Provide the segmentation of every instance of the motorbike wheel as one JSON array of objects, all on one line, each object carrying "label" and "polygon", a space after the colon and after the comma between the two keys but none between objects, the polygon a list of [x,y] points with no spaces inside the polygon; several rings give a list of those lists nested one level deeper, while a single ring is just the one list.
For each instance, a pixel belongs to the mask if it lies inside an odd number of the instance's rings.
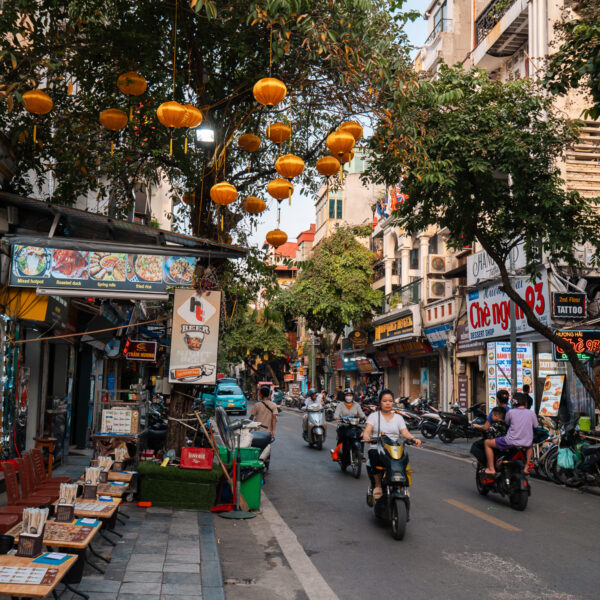
[{"label": "motorbike wheel", "polygon": [[345,472],[348,465],[346,462],[344,462],[343,458],[340,458],[338,461],[339,464],[342,472]]},{"label": "motorbike wheel", "polygon": [[486,496],[489,492],[490,491],[481,481],[479,469],[477,469],[476,472],[475,476],[476,480],[476,485],[478,493],[483,496]]},{"label": "motorbike wheel", "polygon": [[405,502],[403,500],[395,499],[392,504],[391,527],[392,537],[396,540],[402,540],[405,534],[407,521],[407,511]]},{"label": "motorbike wheel", "polygon": [[437,424],[427,421],[422,423],[421,428],[421,432],[423,436],[427,439],[431,439],[435,437],[437,430]]},{"label": "motorbike wheel", "polygon": [[582,486],[586,481],[581,477],[572,469],[566,469],[558,467],[556,469],[556,476],[560,483],[565,485],[568,487],[577,488]]},{"label": "motorbike wheel", "polygon": [[509,498],[510,506],[514,509],[520,511],[524,511],[527,506],[529,496],[527,490],[520,490],[513,493]]},{"label": "motorbike wheel", "polygon": [[318,450],[322,450],[323,445],[323,441],[322,437],[319,437],[315,442],[314,444],[315,446]]},{"label": "motorbike wheel", "polygon": [[439,432],[438,435],[439,439],[443,442],[447,444],[452,443],[454,439],[454,433],[447,427],[442,427]]},{"label": "motorbike wheel", "polygon": [[362,462],[362,454],[359,448],[353,447],[350,452],[350,457],[352,470],[352,474],[354,478],[359,479],[361,474]]},{"label": "motorbike wheel", "polygon": [[548,479],[557,484],[562,484],[557,474],[557,467],[558,445],[549,450],[545,457],[544,462],[544,472],[548,478]]}]

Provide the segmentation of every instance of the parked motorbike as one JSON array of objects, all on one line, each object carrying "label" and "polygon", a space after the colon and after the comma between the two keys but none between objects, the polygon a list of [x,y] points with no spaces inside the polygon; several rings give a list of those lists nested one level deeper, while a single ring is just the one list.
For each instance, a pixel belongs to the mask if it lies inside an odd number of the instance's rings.
[{"label": "parked motorbike", "polygon": [[[467,439],[477,437],[481,435],[481,431],[473,427],[474,424],[483,425],[486,420],[486,415],[483,411],[485,403],[479,403],[467,409],[465,413],[459,409],[456,403],[453,408],[456,411],[451,413],[445,412],[441,412],[442,423],[438,431],[438,436],[441,441],[445,443],[450,443],[457,438],[463,437]],[[471,419],[469,419],[469,413],[471,413]]]},{"label": "parked motorbike", "polygon": [[396,413],[402,416],[406,424],[409,431],[420,429],[422,422],[422,418],[415,412],[411,410],[406,410],[396,409]]},{"label": "parked motorbike", "polygon": [[400,540],[404,537],[407,523],[410,518],[410,495],[408,489],[411,484],[411,472],[408,462],[408,454],[405,446],[414,443],[408,440],[401,442],[384,435],[371,441],[377,443],[377,452],[381,455],[386,457],[389,462],[387,469],[383,469],[382,482],[383,495],[379,500],[373,500],[373,489],[375,485],[372,466],[367,466],[367,470],[370,480],[370,485],[366,496],[367,505],[374,508],[374,513],[376,517],[390,522],[392,535],[396,540]]},{"label": "parked motorbike", "polygon": [[[485,496],[491,491],[508,497],[510,505],[513,509],[522,511],[526,508],[531,491],[527,475],[524,472],[527,448],[515,447],[504,453],[496,452],[495,463],[496,475],[492,476],[485,473],[485,466],[478,462],[476,466],[476,486],[479,493]],[[497,433],[490,427],[491,433],[487,437],[497,437]]]},{"label": "parked motorbike", "polygon": [[340,418],[340,422],[338,429],[342,438],[342,447],[338,454],[338,463],[342,471],[346,471],[347,467],[350,466],[354,477],[358,479],[361,474],[363,450],[362,434],[365,420],[358,417],[351,417],[347,416]]},{"label": "parked motorbike", "polygon": [[326,400],[324,407],[325,417],[327,421],[332,421],[334,417],[335,411],[339,403],[331,397]]},{"label": "parked motorbike", "polygon": [[166,406],[162,395],[155,395],[152,402],[149,407],[148,412],[148,431],[147,438],[148,448],[156,451],[163,448],[166,438],[168,427],[168,423]]},{"label": "parked motorbike", "polygon": [[421,414],[421,420],[422,418],[420,429],[423,436],[428,439],[434,438],[439,432],[440,427],[443,423],[440,411],[436,408],[430,405],[428,410]]},{"label": "parked motorbike", "polygon": [[320,451],[326,438],[326,422],[323,407],[315,404],[305,408],[308,417],[305,423],[303,419],[303,437],[310,447],[314,446]]},{"label": "parked motorbike", "polygon": [[559,481],[570,487],[579,487],[585,484],[600,485],[600,446],[587,443],[585,432],[576,429],[576,422],[569,422],[561,426],[560,432],[561,436],[557,459],[556,474]]}]

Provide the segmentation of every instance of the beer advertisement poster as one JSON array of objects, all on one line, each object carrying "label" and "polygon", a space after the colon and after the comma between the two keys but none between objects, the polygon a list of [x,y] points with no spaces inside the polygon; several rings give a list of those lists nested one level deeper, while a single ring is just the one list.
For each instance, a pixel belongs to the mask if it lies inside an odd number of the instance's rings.
[{"label": "beer advertisement poster", "polygon": [[220,290],[208,292],[201,295],[197,294],[195,290],[183,289],[176,289],[174,296],[173,321],[170,358],[169,383],[212,384],[216,383],[216,374],[221,294]]}]

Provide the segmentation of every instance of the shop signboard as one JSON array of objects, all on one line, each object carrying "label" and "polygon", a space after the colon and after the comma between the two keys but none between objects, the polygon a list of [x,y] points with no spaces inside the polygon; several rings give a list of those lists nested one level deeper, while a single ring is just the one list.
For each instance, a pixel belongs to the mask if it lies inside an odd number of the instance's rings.
[{"label": "shop signboard", "polygon": [[412,311],[410,313],[400,316],[380,324],[375,325],[375,341],[387,340],[388,339],[403,335],[412,334],[414,327]]},{"label": "shop signboard", "polygon": [[[470,340],[489,339],[508,335],[510,326],[510,307],[512,303],[507,295],[500,288],[500,283],[479,288],[467,293],[467,315]],[[530,281],[525,277],[518,277],[513,280],[514,289],[527,303],[532,309],[539,320],[545,325],[550,326],[550,310],[547,275],[544,269],[537,281]],[[532,330],[528,323],[522,310],[516,305],[516,329],[517,333],[527,332]]]},{"label": "shop signboard", "polygon": [[587,316],[586,301],[587,297],[585,293],[572,293],[552,292],[552,316],[557,318],[568,319],[583,319]]},{"label": "shop signboard", "polygon": [[441,325],[425,329],[424,328],[424,332],[431,346],[436,349],[441,349],[446,347],[448,341],[448,337],[450,332],[452,328],[450,324]]},{"label": "shop signboard", "polygon": [[563,374],[566,373],[566,364],[563,362],[558,362],[553,359],[553,353],[538,353],[538,361],[537,378],[544,378],[549,375]]},{"label": "shop signboard", "polygon": [[156,361],[157,351],[158,345],[156,341],[136,340],[127,339],[124,346],[123,353],[126,360],[143,361],[148,361],[152,362]]},{"label": "shop signboard", "polygon": [[565,379],[565,375],[548,375],[545,380],[539,412],[539,416],[554,417],[558,415]]},{"label": "shop signboard", "polygon": [[[491,258],[486,251],[481,251],[467,256],[467,286],[474,286],[481,282],[501,277],[499,269],[496,263]],[[526,267],[526,257],[524,249],[524,244],[518,244],[511,252],[514,263],[513,265],[515,269],[522,269]],[[507,268],[510,268],[510,258],[507,258],[506,263]]]},{"label": "shop signboard", "polygon": [[284,374],[284,380],[285,382],[289,382],[294,380],[294,374],[292,373],[290,374]]},{"label": "shop signboard", "polygon": [[387,347],[388,353],[393,355],[404,356],[417,356],[430,354],[432,350],[428,343],[426,341],[419,339],[412,339],[414,340],[409,340],[398,342]]},{"label": "shop signboard", "polygon": [[371,359],[365,358],[360,358],[355,361],[359,371],[364,374],[372,373],[377,371],[377,367]]},{"label": "shop signboard", "polygon": [[[557,336],[563,339],[565,344],[571,345],[576,351],[579,360],[589,360],[594,355],[600,353],[600,330],[560,330],[554,332]],[[554,359],[558,361],[567,361],[568,357],[561,347],[553,345],[554,355]]]},{"label": "shop signboard", "polygon": [[[496,395],[499,390],[504,389],[511,393],[511,345],[509,341],[493,342],[487,344],[487,370],[488,392],[488,405],[490,409],[496,406]],[[524,383],[530,386],[530,394],[534,399],[533,372],[533,344],[529,342],[518,342],[516,346],[517,362],[516,368],[517,382],[517,391],[522,392]]]},{"label": "shop signboard", "polygon": [[173,317],[169,374],[169,383],[210,384],[214,384],[216,380],[216,370],[221,299],[221,291],[215,291],[199,295],[195,290],[177,289],[174,296]]},{"label": "shop signboard", "polygon": [[386,352],[375,352],[375,359],[380,368],[387,368],[392,367],[397,365],[389,356]]},{"label": "shop signboard", "polygon": [[464,323],[465,324],[458,325],[456,333],[457,343],[456,350],[457,354],[485,354],[485,342],[482,340],[477,340],[471,341],[469,333],[468,324]]},{"label": "shop signboard", "polygon": [[465,375],[458,375],[457,380],[458,402],[459,406],[462,410],[466,410],[468,407],[468,377]]},{"label": "shop signboard", "polygon": [[193,281],[196,259],[192,257],[185,257],[70,250],[14,245],[9,284],[15,287],[38,287],[64,289],[146,292],[166,292],[168,287],[179,286],[189,287]]},{"label": "shop signboard", "polygon": [[354,330],[347,336],[354,347],[361,348],[367,345],[367,335],[364,331],[360,330]]}]

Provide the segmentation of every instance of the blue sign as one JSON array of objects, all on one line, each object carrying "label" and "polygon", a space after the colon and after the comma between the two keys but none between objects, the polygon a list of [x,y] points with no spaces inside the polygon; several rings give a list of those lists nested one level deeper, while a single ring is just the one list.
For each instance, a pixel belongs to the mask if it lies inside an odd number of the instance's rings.
[{"label": "blue sign", "polygon": [[441,349],[446,347],[448,339],[448,334],[451,329],[451,324],[445,324],[423,330],[432,348]]},{"label": "blue sign", "polygon": [[116,374],[112,373],[107,375],[107,390],[109,390],[114,391],[115,389],[115,375]]}]

